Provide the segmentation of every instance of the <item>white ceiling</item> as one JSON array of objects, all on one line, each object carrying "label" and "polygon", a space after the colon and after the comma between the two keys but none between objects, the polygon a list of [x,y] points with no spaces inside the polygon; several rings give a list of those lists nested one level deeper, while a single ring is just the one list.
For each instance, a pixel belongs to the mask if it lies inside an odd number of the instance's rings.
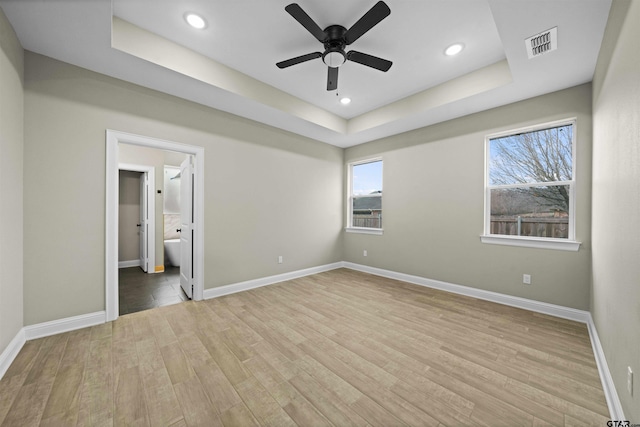
[{"label": "white ceiling", "polygon": [[[280,70],[274,63],[297,56],[323,50],[323,46],[283,9],[291,0],[0,0],[0,5],[14,27],[24,48],[59,60],[229,112],[338,146],[346,147],[587,82],[592,79],[611,0],[385,0],[392,13],[348,48],[394,61],[390,70],[385,73],[349,61],[340,68],[337,91],[326,92],[327,67],[318,59]],[[350,27],[377,1],[297,0],[299,4],[321,28],[334,24]],[[558,27],[558,50],[529,60],[523,39],[553,27]],[[205,30],[194,30],[183,21],[186,11],[198,12],[209,22]],[[462,42],[466,48],[456,57],[444,56],[444,48],[455,42]],[[347,107],[338,102],[344,95],[354,100]]]}]

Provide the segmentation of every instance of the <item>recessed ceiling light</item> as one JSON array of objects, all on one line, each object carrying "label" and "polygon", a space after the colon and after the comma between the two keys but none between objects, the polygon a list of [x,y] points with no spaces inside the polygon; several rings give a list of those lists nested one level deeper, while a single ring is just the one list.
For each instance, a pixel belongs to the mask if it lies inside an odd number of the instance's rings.
[{"label": "recessed ceiling light", "polygon": [[348,105],[351,101],[351,99],[347,97],[344,97],[340,99],[341,104],[346,105]]},{"label": "recessed ceiling light", "polygon": [[194,13],[189,12],[184,15],[184,17],[188,24],[197,29],[204,29],[206,26],[206,21],[200,16]]},{"label": "recessed ceiling light", "polygon": [[446,49],[444,53],[448,56],[453,56],[459,53],[463,50],[464,46],[464,45],[460,43],[457,43],[450,46]]}]

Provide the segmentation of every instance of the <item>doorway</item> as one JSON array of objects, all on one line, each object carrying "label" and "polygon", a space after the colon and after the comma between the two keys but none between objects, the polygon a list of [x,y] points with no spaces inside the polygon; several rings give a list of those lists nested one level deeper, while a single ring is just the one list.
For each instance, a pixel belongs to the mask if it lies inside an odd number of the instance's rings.
[{"label": "doorway", "polygon": [[[119,163],[118,262],[118,315],[127,314],[181,302],[189,299],[180,287],[180,267],[172,267],[164,263],[164,270],[157,265],[156,252],[162,259],[162,251],[158,252],[155,244],[158,230],[161,230],[162,215],[158,216],[157,207],[153,202],[155,197],[157,185],[155,178],[156,169],[148,157],[138,155],[137,159],[145,164]],[[145,152],[164,153],[160,150],[144,148]],[[156,228],[156,217],[160,222]],[[120,147],[122,153],[126,147]],[[167,196],[165,187],[164,196]]]},{"label": "doorway", "polygon": [[154,194],[155,170],[152,166],[119,163],[118,172],[118,268],[137,266],[146,273],[154,273],[155,249],[155,210],[150,205],[150,201],[154,201]]},{"label": "doorway", "polygon": [[[118,157],[119,145],[125,144],[181,153],[186,154],[189,160],[185,174],[190,177],[188,181],[190,198],[190,214],[184,228],[188,229],[188,234],[185,239],[185,243],[189,248],[189,252],[181,250],[181,257],[189,268],[184,272],[186,282],[182,289],[191,291],[190,296],[195,300],[203,299],[204,267],[204,234],[203,230],[204,216],[204,148],[115,131],[107,130],[106,140],[107,150],[106,185],[106,252],[105,271],[106,317],[107,321],[115,320],[119,315],[118,222],[119,170]],[[155,201],[155,192],[150,200]],[[153,259],[149,254],[149,259]]]}]

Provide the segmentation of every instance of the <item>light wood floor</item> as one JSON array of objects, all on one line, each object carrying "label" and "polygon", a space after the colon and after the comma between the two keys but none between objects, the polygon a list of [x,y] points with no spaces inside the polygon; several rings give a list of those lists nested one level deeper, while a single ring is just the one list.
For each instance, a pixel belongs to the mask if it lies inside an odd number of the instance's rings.
[{"label": "light wood floor", "polygon": [[116,322],[27,342],[0,383],[0,420],[3,426],[59,425],[244,426],[258,425],[273,426],[394,426],[398,425],[457,426],[565,426],[606,425],[609,416],[585,325],[348,270],[341,269],[208,301],[187,302],[122,316]]}]

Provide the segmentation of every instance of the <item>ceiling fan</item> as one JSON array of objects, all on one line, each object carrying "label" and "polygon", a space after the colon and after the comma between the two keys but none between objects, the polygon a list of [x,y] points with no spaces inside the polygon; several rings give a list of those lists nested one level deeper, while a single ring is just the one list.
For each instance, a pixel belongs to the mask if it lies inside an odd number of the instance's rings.
[{"label": "ceiling fan", "polygon": [[351,28],[347,29],[340,25],[331,25],[322,30],[297,3],[286,5],[285,10],[319,41],[324,44],[325,52],[314,52],[276,63],[277,67],[281,69],[314,59],[321,58],[328,67],[327,91],[336,90],[338,81],[338,68],[348,60],[385,72],[391,67],[393,62],[354,50],[345,53],[345,47],[350,45],[376,25],[390,14],[390,9],[383,1],[379,1],[354,24]]}]

